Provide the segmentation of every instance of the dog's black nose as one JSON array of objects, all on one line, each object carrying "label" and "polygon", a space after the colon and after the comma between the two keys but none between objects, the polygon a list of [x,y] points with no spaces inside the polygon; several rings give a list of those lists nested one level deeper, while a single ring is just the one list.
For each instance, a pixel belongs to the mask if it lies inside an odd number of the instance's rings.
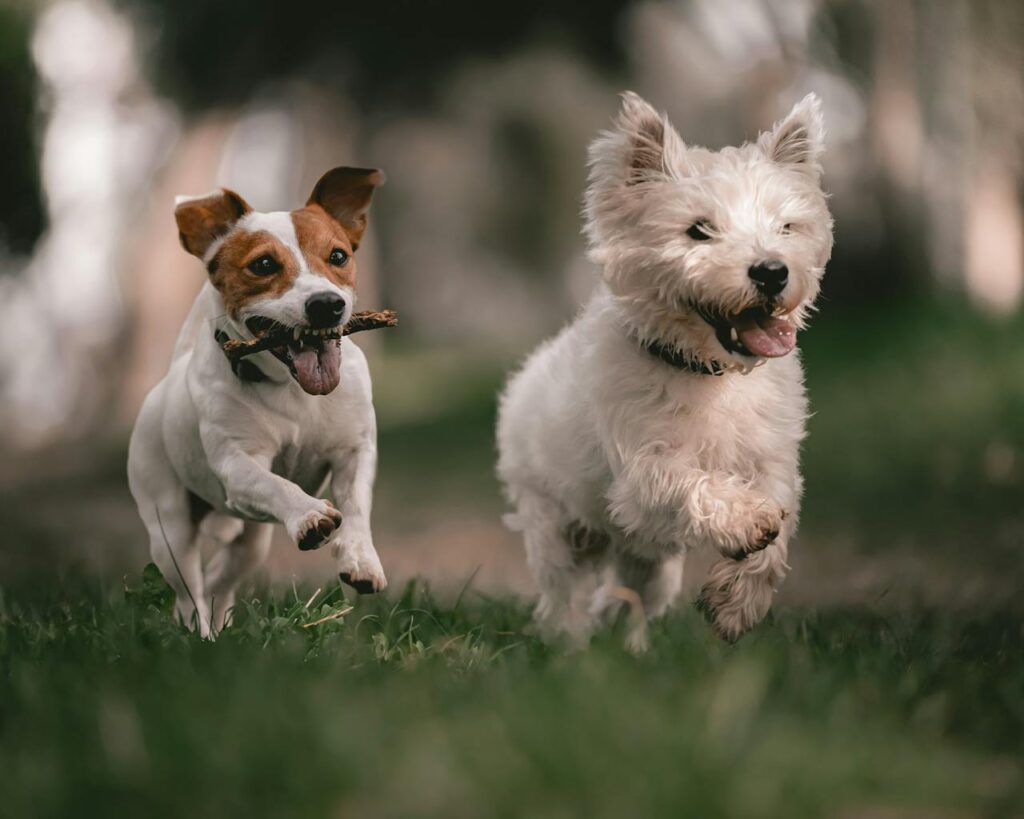
[{"label": "dog's black nose", "polygon": [[750,267],[747,274],[762,294],[769,296],[776,296],[784,290],[788,281],[788,268],[782,261],[772,259],[761,262]]},{"label": "dog's black nose", "polygon": [[305,304],[305,311],[310,324],[314,328],[322,329],[336,326],[341,320],[346,306],[345,301],[341,296],[333,293],[318,293],[308,298]]}]

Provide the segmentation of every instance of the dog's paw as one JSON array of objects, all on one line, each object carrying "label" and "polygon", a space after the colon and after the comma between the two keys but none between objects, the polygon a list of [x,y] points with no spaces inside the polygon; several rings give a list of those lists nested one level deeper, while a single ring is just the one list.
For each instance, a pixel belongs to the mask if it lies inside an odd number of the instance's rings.
[{"label": "dog's paw", "polygon": [[367,541],[347,539],[332,544],[331,551],[337,560],[338,574],[342,582],[353,588],[360,594],[374,594],[386,588],[387,582],[382,566],[372,544]]},{"label": "dog's paw", "polygon": [[646,622],[642,624],[632,627],[627,631],[624,642],[624,649],[635,656],[640,656],[648,652],[650,645],[648,630]]},{"label": "dog's paw", "polygon": [[716,635],[727,642],[733,643],[763,619],[770,607],[774,590],[770,582],[764,574],[747,572],[743,563],[728,559],[719,561],[712,566],[707,580],[696,603],[697,610],[702,613]]},{"label": "dog's paw", "polygon": [[723,556],[735,560],[743,560],[769,546],[780,534],[786,514],[777,504],[766,499],[760,499],[737,504],[728,530],[720,537],[716,539],[716,545]]},{"label": "dog's paw", "polygon": [[318,500],[319,506],[301,517],[288,527],[290,535],[298,545],[299,549],[304,551],[317,549],[327,541],[341,524],[343,515],[327,500]]}]

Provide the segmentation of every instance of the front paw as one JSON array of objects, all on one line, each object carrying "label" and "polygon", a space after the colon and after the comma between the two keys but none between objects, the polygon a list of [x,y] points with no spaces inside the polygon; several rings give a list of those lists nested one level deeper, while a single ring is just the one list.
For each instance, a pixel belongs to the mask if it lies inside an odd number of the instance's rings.
[{"label": "front paw", "polygon": [[735,642],[764,618],[771,605],[775,588],[771,575],[764,573],[751,573],[742,562],[734,560],[721,560],[712,566],[696,604],[718,637],[730,643]]},{"label": "front paw", "polygon": [[327,541],[341,524],[342,520],[342,515],[330,502],[317,498],[317,507],[299,517],[287,526],[289,534],[298,545],[299,549],[304,551],[317,549]]},{"label": "front paw", "polygon": [[338,575],[341,581],[355,589],[360,594],[372,594],[382,591],[388,584],[380,561],[369,537],[362,538],[344,537],[337,540],[331,547],[331,553],[337,560]]},{"label": "front paw", "polygon": [[784,510],[772,501],[765,499],[755,499],[735,504],[732,515],[724,531],[715,538],[715,544],[723,556],[735,560],[742,560],[764,549],[777,538],[781,530],[786,514]]}]

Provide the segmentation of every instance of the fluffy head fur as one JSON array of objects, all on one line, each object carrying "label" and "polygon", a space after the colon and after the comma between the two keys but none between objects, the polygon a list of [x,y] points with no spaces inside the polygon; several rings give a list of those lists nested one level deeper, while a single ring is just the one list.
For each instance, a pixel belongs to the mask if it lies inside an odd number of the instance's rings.
[{"label": "fluffy head fur", "polygon": [[[725,322],[755,306],[802,329],[819,290],[819,282],[832,249],[832,221],[820,182],[824,132],[819,99],[809,94],[756,142],[714,151],[686,145],[666,117],[634,93],[626,92],[615,127],[599,136],[590,147],[590,182],[585,201],[585,229],[593,259],[603,266],[605,282],[626,311],[633,332],[643,340],[669,343],[701,359],[724,361],[746,369],[757,360],[723,341],[717,322]],[[788,285],[767,304],[747,272],[764,260],[779,260],[789,268]],[[687,235],[696,224],[707,238]]]},{"label": "fluffy head fur", "polygon": [[[639,97],[627,93],[616,126],[593,143],[585,217],[593,257],[603,266],[604,278],[581,313],[556,337],[541,345],[510,380],[501,401],[498,423],[499,474],[514,510],[508,524],[522,531],[529,564],[541,594],[535,614],[543,630],[583,642],[623,598],[632,601],[626,644],[638,651],[647,643],[643,615],[658,617],[679,594],[684,556],[692,548],[711,547],[720,554],[701,596],[716,633],[734,640],[764,617],[787,571],[788,548],[797,526],[802,488],[798,457],[808,409],[794,336],[815,298],[831,245],[831,221],[819,183],[822,128],[818,101],[810,96],[755,143],[714,152],[685,145],[670,124]],[[675,346],[692,358],[717,361],[731,371],[716,377],[670,365],[642,349],[636,338]],[[773,360],[753,371],[761,355]]]}]

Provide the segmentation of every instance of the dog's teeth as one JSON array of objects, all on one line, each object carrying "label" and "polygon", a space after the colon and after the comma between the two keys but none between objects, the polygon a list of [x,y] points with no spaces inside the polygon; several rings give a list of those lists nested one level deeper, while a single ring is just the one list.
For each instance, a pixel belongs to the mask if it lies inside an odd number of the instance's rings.
[{"label": "dog's teeth", "polygon": [[733,342],[738,342],[738,333],[735,327],[730,328],[730,337]]},{"label": "dog's teeth", "polygon": [[298,326],[294,328],[293,340],[297,342],[300,338],[302,333],[302,329]]}]

